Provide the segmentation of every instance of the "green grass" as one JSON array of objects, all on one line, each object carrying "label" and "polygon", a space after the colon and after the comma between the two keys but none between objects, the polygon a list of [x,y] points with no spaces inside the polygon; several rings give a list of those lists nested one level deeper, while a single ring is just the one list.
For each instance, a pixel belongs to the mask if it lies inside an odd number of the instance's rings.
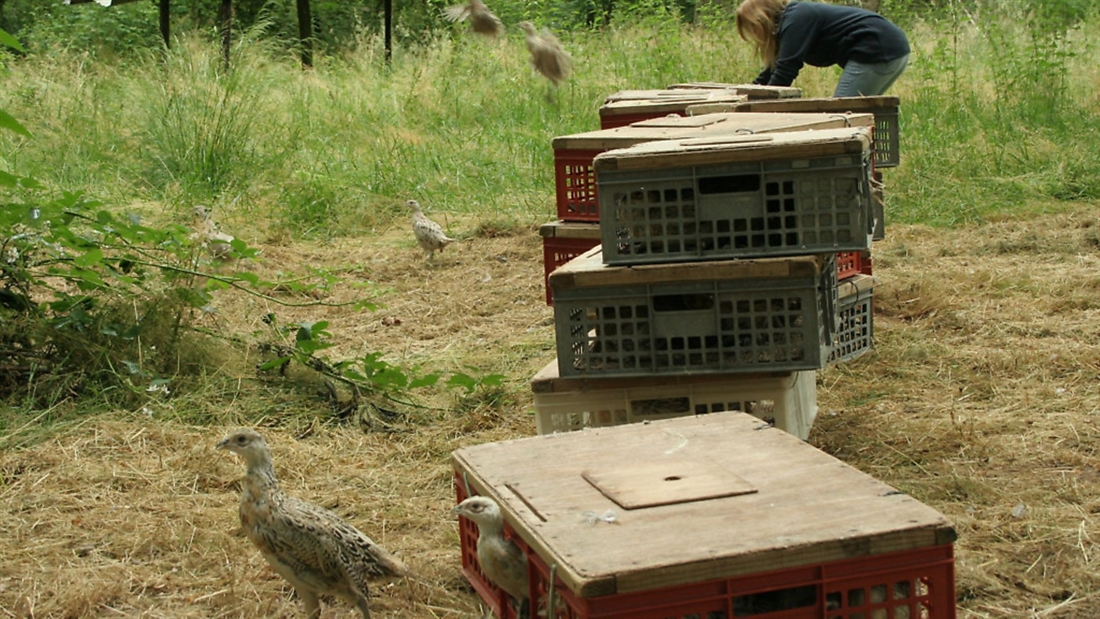
[{"label": "green grass", "polygon": [[[319,58],[315,71],[302,72],[293,57],[248,36],[236,45],[230,71],[223,68],[216,43],[185,38],[169,52],[104,65],[81,54],[60,52],[8,63],[0,106],[24,122],[36,139],[0,135],[0,154],[8,168],[63,189],[81,189],[121,209],[153,205],[176,215],[195,202],[210,202],[221,210],[259,216],[298,235],[360,234],[403,215],[400,205],[412,196],[434,209],[479,215],[506,212],[531,221],[553,219],[553,136],[599,128],[596,109],[606,94],[623,88],[655,88],[685,80],[749,81],[757,66],[727,21],[695,26],[651,19],[638,26],[562,36],[577,65],[574,77],[557,92],[531,71],[517,31],[497,42],[462,36],[425,41],[422,46],[398,49],[386,67],[374,42],[343,58]],[[1026,31],[993,22],[979,31],[963,25],[910,25],[915,51],[911,67],[893,90],[902,97],[902,165],[887,176],[892,221],[949,225],[978,221],[993,214],[1057,209],[1060,202],[1100,198],[1100,116],[1096,112],[1098,72],[1096,44],[1073,31],[1061,39],[1068,54],[1042,60],[1044,71],[1009,83],[998,77],[1004,63],[1025,63],[1036,52]],[[837,71],[806,68],[797,83],[808,97],[829,95]],[[1063,72],[1074,80],[1060,87],[1046,78]]]}]

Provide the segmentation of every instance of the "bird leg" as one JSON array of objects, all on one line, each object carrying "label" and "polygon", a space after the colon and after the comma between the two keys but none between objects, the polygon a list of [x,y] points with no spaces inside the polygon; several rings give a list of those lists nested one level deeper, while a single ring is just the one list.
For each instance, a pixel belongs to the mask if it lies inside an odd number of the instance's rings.
[{"label": "bird leg", "polygon": [[365,593],[356,600],[356,606],[360,611],[362,615],[362,619],[370,619],[370,612],[367,600]]},{"label": "bird leg", "polygon": [[308,591],[303,588],[295,588],[296,592],[301,599],[305,610],[307,619],[320,619],[321,614],[321,610],[316,592]]}]

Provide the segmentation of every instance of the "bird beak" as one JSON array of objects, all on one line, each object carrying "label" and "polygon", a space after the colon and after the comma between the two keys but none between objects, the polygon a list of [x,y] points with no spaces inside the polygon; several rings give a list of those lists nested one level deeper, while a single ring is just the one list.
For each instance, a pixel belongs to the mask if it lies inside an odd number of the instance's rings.
[{"label": "bird beak", "polygon": [[218,442],[216,446],[216,449],[220,450],[222,449],[226,449],[229,441],[228,437],[227,437]]},{"label": "bird beak", "polygon": [[463,514],[463,512],[460,505],[455,505],[450,511],[451,516],[458,516]]}]

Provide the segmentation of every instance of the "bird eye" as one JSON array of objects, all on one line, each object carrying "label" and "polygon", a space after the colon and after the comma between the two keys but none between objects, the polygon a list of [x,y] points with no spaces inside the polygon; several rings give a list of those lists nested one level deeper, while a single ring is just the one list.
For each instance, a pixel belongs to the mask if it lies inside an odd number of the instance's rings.
[{"label": "bird eye", "polygon": [[242,436],[238,436],[237,438],[237,442],[241,444],[245,443],[246,441],[246,437]]}]

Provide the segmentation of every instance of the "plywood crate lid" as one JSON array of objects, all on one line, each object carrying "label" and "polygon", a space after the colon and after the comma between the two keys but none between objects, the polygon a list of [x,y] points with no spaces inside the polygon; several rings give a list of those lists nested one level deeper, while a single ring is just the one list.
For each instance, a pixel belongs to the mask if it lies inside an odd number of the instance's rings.
[{"label": "plywood crate lid", "polygon": [[593,166],[597,172],[653,169],[755,161],[801,159],[869,153],[871,144],[871,130],[868,126],[842,129],[807,130],[761,135],[719,135],[703,138],[683,138],[638,144],[630,147],[602,152],[593,159]]},{"label": "plywood crate lid", "polygon": [[[708,94],[676,97],[663,97],[648,99],[629,99],[613,101],[606,103],[599,108],[599,115],[604,118],[645,113],[682,113],[689,105],[703,103],[721,103],[734,104],[748,101],[746,96],[725,91],[715,90],[713,91],[702,91]],[[688,92],[686,91],[671,91],[675,92]]]},{"label": "plywood crate lid", "polygon": [[682,89],[638,89],[618,91],[606,97],[604,103],[610,103],[622,101],[656,100],[660,99],[675,100],[684,100],[696,98],[704,98],[716,95],[734,95],[738,94],[731,88],[684,88]]},{"label": "plywood crate lid", "polygon": [[874,127],[874,116],[867,113],[854,114],[836,113],[808,114],[802,113],[718,113],[693,116],[663,117],[636,122],[626,126],[555,137],[551,142],[554,150],[603,150],[623,148],[647,142],[672,139],[701,138],[717,136],[785,132],[814,129],[838,129],[848,127]]},{"label": "plywood crate lid", "polygon": [[762,372],[663,374],[642,377],[634,376],[595,376],[561,377],[556,357],[536,373],[530,382],[532,393],[539,394],[581,392],[594,390],[617,389],[628,389],[640,387],[664,387],[727,383],[732,380],[741,381],[757,378],[768,380],[792,375],[790,371]]},{"label": "plywood crate lid", "polygon": [[803,98],[795,99],[761,100],[732,104],[732,111],[745,112],[806,112],[810,113],[835,112],[867,112],[873,110],[888,108],[897,108],[900,104],[900,98],[896,96],[882,95],[880,96]]},{"label": "plywood crate lid", "polygon": [[702,81],[704,82],[690,82],[670,85],[669,89],[675,90],[680,89],[697,90],[710,88],[732,90],[740,94],[746,95],[750,100],[765,99],[797,98],[801,97],[801,89],[790,86],[774,86],[751,84],[734,84]]},{"label": "plywood crate lid", "polygon": [[603,262],[602,245],[598,245],[567,262],[549,275],[550,287],[556,292],[591,287],[627,286],[668,283],[682,283],[698,281],[795,278],[802,277],[817,277],[825,263],[826,256],[808,256],[667,263],[657,263],[630,265],[608,265]]},{"label": "plywood crate lid", "polygon": [[540,225],[539,230],[540,235],[544,238],[567,238],[590,239],[600,239],[600,230],[598,222],[572,222],[559,220],[559,221],[545,223]]},{"label": "plywood crate lid", "polygon": [[762,424],[760,420],[742,412],[727,412],[482,444],[455,450],[452,464],[473,493],[488,495],[501,504],[506,521],[576,595],[590,597],[639,591],[953,543],[956,537],[950,521],[935,510],[785,432]]}]

